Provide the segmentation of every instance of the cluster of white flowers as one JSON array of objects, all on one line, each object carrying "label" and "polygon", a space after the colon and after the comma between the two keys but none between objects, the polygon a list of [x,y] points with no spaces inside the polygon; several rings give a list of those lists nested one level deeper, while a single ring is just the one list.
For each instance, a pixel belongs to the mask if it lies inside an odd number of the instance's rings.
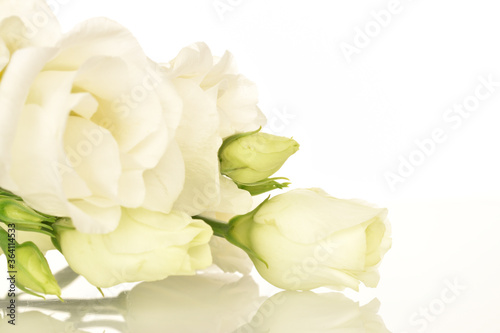
[{"label": "cluster of white flowers", "polygon": [[[269,178],[298,147],[295,141],[281,139],[272,144],[272,136],[264,135],[242,141],[224,154],[226,169],[221,168],[220,148],[225,139],[258,130],[267,120],[259,109],[256,86],[237,71],[232,55],[228,52],[219,58],[213,56],[205,44],[198,43],[185,48],[171,61],[163,65],[150,61],[130,32],[116,22],[102,18],[85,21],[64,35],[44,0],[0,1],[0,187],[17,195],[30,207],[43,214],[70,218],[74,229],[60,229],[56,240],[71,267],[97,287],[109,287],[123,282],[160,280],[170,275],[188,275],[216,263],[223,269],[249,272],[240,250],[222,238],[213,237],[210,223],[195,216],[240,216],[225,238],[246,250],[263,276],[276,285],[290,289],[307,289],[324,285],[357,287],[357,280],[367,280],[369,285],[377,285],[376,267],[389,246],[385,211],[358,204],[345,203],[317,190],[294,191],[280,195],[263,204],[260,211],[250,213],[253,194],[277,183]],[[305,273],[295,274],[305,264],[304,257],[317,255],[316,265]],[[262,151],[268,160],[255,160],[256,151]],[[240,157],[245,149],[254,155]],[[327,254],[315,250],[319,245]]]}]

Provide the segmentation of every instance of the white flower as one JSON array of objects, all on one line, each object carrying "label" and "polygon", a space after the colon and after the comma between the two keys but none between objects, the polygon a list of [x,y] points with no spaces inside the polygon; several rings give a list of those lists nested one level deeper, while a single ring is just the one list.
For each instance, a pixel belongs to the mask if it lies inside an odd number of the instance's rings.
[{"label": "white flower", "polygon": [[233,333],[245,333],[250,332],[254,333],[275,332],[301,333],[305,332],[312,333],[328,332],[371,333],[389,333],[382,319],[377,314],[381,303],[376,299],[361,307],[356,303],[339,293],[328,293],[316,294],[312,292],[300,292],[284,291],[273,296],[265,301],[251,321]]},{"label": "white flower", "polygon": [[391,246],[390,233],[386,209],[378,209],[357,201],[337,199],[318,189],[297,189],[274,197],[249,214],[232,219],[229,240],[246,248],[258,271],[268,281],[278,287],[290,290],[308,290],[323,286],[340,289],[347,287],[357,290],[361,280],[367,287],[374,287],[378,284],[379,278],[377,267],[384,255]]},{"label": "white flower", "polygon": [[170,211],[182,188],[184,180],[184,166],[182,156],[174,137],[181,116],[182,102],[173,86],[156,64],[148,59],[131,33],[115,22],[105,19],[93,19],[79,25],[52,47],[23,48],[12,54],[0,83],[0,129],[3,138],[0,144],[0,186],[16,193],[35,209],[48,214],[71,217],[78,231],[90,233],[106,233],[115,229],[120,219],[121,207],[142,207],[166,213]]},{"label": "white flower", "polygon": [[169,63],[169,67],[171,75],[178,78],[187,79],[196,84],[216,101],[216,108],[219,122],[218,131],[220,137],[224,138],[231,135],[255,130],[266,124],[266,118],[257,106],[258,100],[258,93],[256,85],[238,72],[234,57],[230,52],[226,51],[222,58],[214,57],[206,44],[199,42],[182,49],[176,58]]},{"label": "white flower", "polygon": [[245,191],[238,189],[233,182],[223,178],[220,173],[218,155],[218,151],[224,137],[237,133],[255,130],[265,123],[265,118],[257,106],[257,90],[254,84],[243,76],[237,73],[232,55],[228,52],[220,59],[213,57],[205,43],[198,43],[183,49],[175,59],[170,62],[168,71],[184,103],[182,118],[176,135],[186,166],[186,179],[183,190],[175,207],[194,215],[209,211],[238,214],[245,212],[232,205],[224,204],[224,197],[240,197],[246,204],[239,204],[247,210],[251,204],[250,195]]},{"label": "white flower", "polygon": [[193,275],[197,270],[207,268],[212,262],[210,251],[208,243],[212,235],[212,229],[202,221],[193,219],[184,213],[173,210],[170,214],[149,211],[142,208],[134,209],[128,209],[124,208],[118,228],[109,234],[84,234],[75,230],[61,231],[59,239],[63,254],[73,270],[86,278],[89,282],[98,287],[110,287],[124,282],[151,281],[161,280],[171,275]]}]

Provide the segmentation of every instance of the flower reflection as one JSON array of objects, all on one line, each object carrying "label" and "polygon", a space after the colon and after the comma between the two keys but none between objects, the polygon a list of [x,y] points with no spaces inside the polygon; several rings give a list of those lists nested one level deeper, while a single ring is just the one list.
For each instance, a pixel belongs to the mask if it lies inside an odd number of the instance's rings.
[{"label": "flower reflection", "polygon": [[324,332],[347,333],[385,333],[389,332],[377,313],[381,303],[376,299],[362,307],[342,294],[334,292],[318,294],[311,292],[283,291],[267,299],[250,322],[238,329],[235,333],[315,333]]},{"label": "flower reflection", "polygon": [[126,319],[131,332],[136,333],[148,332],[155,333],[174,332],[191,333],[210,332],[217,333],[232,332],[236,329],[257,310],[260,303],[258,285],[248,276],[240,278],[233,274],[204,274],[190,277],[174,276],[158,282],[148,282],[142,283],[133,288],[128,297],[128,312]]},{"label": "flower reflection", "polygon": [[[43,333],[81,332],[160,333],[299,333],[331,332],[338,333],[389,333],[381,318],[377,314],[380,304],[377,299],[366,305],[361,306],[340,293],[281,292],[267,299],[259,296],[258,286],[251,277],[225,273],[206,273],[194,276],[172,277],[156,282],[145,282],[134,286],[130,291],[122,292],[115,297],[73,300],[67,299],[65,303],[37,300],[17,301],[19,311],[15,326],[8,324],[9,317],[4,315],[0,322],[0,332]],[[0,304],[3,309],[7,301],[1,300]],[[107,294],[113,290],[106,290]]]},{"label": "flower reflection", "polygon": [[69,333],[85,333],[84,331],[78,330],[74,327],[73,323],[61,321],[38,311],[28,311],[16,315],[15,325],[8,323],[9,317],[4,318],[0,320],[0,332],[5,333],[15,332],[18,333]]}]

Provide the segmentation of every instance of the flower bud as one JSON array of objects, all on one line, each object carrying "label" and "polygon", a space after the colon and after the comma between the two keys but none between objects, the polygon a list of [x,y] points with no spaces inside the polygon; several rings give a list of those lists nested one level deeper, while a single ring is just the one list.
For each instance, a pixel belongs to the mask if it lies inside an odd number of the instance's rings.
[{"label": "flower bud", "polygon": [[348,287],[357,291],[360,281],[369,287],[375,287],[379,280],[377,268],[384,255],[391,246],[389,224],[386,218],[388,210],[376,208],[361,202],[334,198],[319,189],[298,189],[274,197],[264,202],[252,212],[241,216],[237,216],[230,220],[227,239],[247,252],[261,275],[268,281],[277,287],[289,290],[308,290],[324,286],[340,289]]},{"label": "flower bud", "polygon": [[46,259],[36,245],[31,242],[26,242],[16,246],[15,258],[16,262],[16,285],[22,290],[26,291],[26,287],[31,291],[40,293],[60,296],[61,292],[60,288],[56,280],[51,271]]},{"label": "flower bud", "polygon": [[266,179],[280,169],[287,159],[299,149],[299,144],[291,138],[281,137],[265,133],[254,132],[236,135],[228,138],[224,141],[219,152],[219,157],[221,165],[221,173],[231,178],[236,182],[246,184],[259,182]]},{"label": "flower bud", "polygon": [[37,224],[47,220],[47,217],[40,214],[35,211],[21,201],[8,197],[0,196],[0,220],[7,223]]}]

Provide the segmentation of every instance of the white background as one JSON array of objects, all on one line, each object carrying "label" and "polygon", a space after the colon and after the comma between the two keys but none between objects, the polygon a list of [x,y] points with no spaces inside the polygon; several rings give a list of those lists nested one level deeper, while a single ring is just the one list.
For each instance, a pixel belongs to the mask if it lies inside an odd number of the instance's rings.
[{"label": "white background", "polygon": [[[107,16],[123,24],[133,32],[153,60],[164,63],[174,57],[182,47],[197,41],[205,41],[216,55],[222,55],[227,48],[235,55],[241,72],[256,83],[260,92],[260,105],[272,123],[266,130],[279,135],[293,136],[301,145],[301,149],[277,175],[290,177],[296,187],[321,187],[334,196],[345,198],[360,198],[389,208],[393,229],[393,247],[383,262],[381,283],[376,290],[362,290],[359,295],[349,294],[364,301],[375,296],[381,300],[381,315],[391,332],[499,332],[498,309],[500,262],[500,194],[499,123],[500,85],[459,124],[444,118],[450,108],[465,101],[471,102],[482,77],[500,82],[500,24],[496,2],[489,0],[430,0],[372,1],[209,0],[183,1],[52,0],[65,31],[81,20],[96,16]],[[397,174],[402,158],[408,160],[411,155],[419,163],[391,188],[386,179],[387,173]],[[431,139],[434,129],[442,129],[447,138],[424,156],[415,143]],[[387,9],[394,5],[399,9],[381,26],[371,13]],[[358,48],[349,60],[342,51],[343,42]],[[361,46],[358,31],[370,28],[371,37]],[[448,283],[458,283],[464,290],[449,290]],[[263,292],[272,290],[263,281]]]}]

